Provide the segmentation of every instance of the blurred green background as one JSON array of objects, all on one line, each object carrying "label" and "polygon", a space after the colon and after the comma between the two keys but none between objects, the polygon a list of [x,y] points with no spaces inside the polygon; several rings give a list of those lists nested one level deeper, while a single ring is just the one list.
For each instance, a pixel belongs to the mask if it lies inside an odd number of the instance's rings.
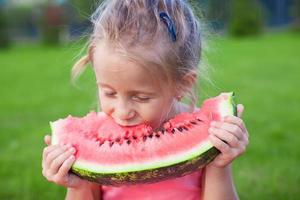
[{"label": "blurred green background", "polygon": [[[200,87],[201,100],[217,94],[222,91],[236,91],[237,101],[245,105],[244,119],[250,134],[250,144],[245,154],[234,162],[234,179],[241,199],[299,199],[300,193],[300,135],[300,91],[300,63],[299,0],[263,0],[259,1],[249,0],[232,0],[228,1],[214,0],[206,1],[190,1],[199,16],[205,17],[205,21],[212,31],[208,32],[209,48],[204,53],[209,71],[209,79],[201,79]],[[65,1],[27,0],[18,0],[8,1],[0,0],[0,160],[0,200],[21,199],[27,200],[36,199],[64,199],[65,189],[46,181],[41,172],[41,154],[44,147],[43,136],[50,131],[49,122],[69,114],[82,116],[89,111],[97,109],[97,103],[93,71],[89,68],[74,85],[70,80],[70,69],[82,50],[85,43],[85,36],[90,29],[88,17],[97,4],[95,0],[84,1],[76,0]]]}]

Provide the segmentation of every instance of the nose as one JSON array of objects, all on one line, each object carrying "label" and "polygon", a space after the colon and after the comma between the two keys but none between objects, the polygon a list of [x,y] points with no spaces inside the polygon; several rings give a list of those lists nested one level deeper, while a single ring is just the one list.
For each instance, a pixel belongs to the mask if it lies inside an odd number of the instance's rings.
[{"label": "nose", "polygon": [[115,114],[115,118],[118,118],[119,120],[126,121],[130,120],[130,119],[134,118],[135,114],[135,112],[134,110],[128,101],[122,100],[120,100],[116,106],[114,110]]}]

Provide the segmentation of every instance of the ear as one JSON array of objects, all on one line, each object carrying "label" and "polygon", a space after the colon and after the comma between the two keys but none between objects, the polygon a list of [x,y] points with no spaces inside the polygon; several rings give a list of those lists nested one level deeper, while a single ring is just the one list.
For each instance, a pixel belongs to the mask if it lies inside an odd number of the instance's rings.
[{"label": "ear", "polygon": [[189,88],[191,88],[196,84],[197,78],[197,73],[195,71],[191,71],[189,72],[183,77],[184,85]]},{"label": "ear", "polygon": [[180,96],[184,96],[186,93],[188,91],[195,85],[197,81],[197,76],[198,78],[196,71],[191,71],[187,73],[183,76],[183,77],[180,82],[180,85],[177,91],[177,95]]}]

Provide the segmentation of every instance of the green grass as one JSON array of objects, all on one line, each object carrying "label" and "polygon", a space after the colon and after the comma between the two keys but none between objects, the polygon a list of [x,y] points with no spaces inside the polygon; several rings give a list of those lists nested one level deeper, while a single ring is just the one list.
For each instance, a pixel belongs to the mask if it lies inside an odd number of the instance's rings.
[{"label": "green grass", "polygon": [[[214,84],[208,84],[202,80],[202,98],[217,94],[222,91],[236,91],[237,101],[245,105],[244,119],[250,134],[250,145],[245,154],[234,162],[234,177],[241,199],[251,200],[256,199],[297,199],[300,194],[300,167],[300,129],[299,125],[300,117],[300,94],[299,90],[300,60],[299,56],[300,48],[300,35],[289,33],[267,35],[257,38],[249,38],[240,40],[227,38],[220,38],[214,44],[214,52],[208,53],[208,58],[213,69],[211,70],[211,78]],[[96,108],[94,77],[90,68],[79,80],[76,88],[70,84],[70,69],[76,55],[80,49],[79,45],[59,47],[43,47],[31,45],[18,45],[6,51],[0,50],[0,94],[0,199],[64,199],[65,189],[48,182],[41,175],[41,157],[43,146],[43,135],[50,132],[49,121],[71,114],[76,115],[82,115],[88,111]]]}]

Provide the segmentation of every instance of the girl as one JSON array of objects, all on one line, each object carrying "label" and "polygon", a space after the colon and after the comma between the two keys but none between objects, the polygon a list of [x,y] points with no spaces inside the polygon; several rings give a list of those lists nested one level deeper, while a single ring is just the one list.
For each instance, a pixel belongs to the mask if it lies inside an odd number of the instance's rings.
[{"label": "girl", "polygon": [[[196,97],[193,90],[198,78],[197,71],[201,53],[201,47],[200,26],[189,5],[184,0],[107,0],[100,6],[92,17],[94,28],[89,43],[88,54],[78,61],[73,68],[73,74],[75,78],[90,61],[96,76],[101,110],[108,114],[119,124],[123,126],[132,126],[142,123],[147,123],[158,130],[163,122],[182,112],[194,112]],[[238,117],[229,116],[222,122],[212,122],[209,130],[211,143],[222,152],[212,163],[202,170],[186,176],[179,178],[152,184],[117,187],[102,186],[83,180],[68,172],[73,162],[75,149],[69,146],[50,145],[50,136],[45,136],[45,142],[48,146],[43,150],[43,175],[51,182],[67,187],[66,199],[74,200],[79,199],[87,200],[92,199],[153,199],[157,200],[161,199],[201,199],[208,200],[238,199],[231,173],[231,162],[245,151],[248,141],[248,133],[243,121],[239,118],[243,111],[243,105],[238,105]],[[185,105],[180,100],[186,96],[190,101],[190,105]]]}]

